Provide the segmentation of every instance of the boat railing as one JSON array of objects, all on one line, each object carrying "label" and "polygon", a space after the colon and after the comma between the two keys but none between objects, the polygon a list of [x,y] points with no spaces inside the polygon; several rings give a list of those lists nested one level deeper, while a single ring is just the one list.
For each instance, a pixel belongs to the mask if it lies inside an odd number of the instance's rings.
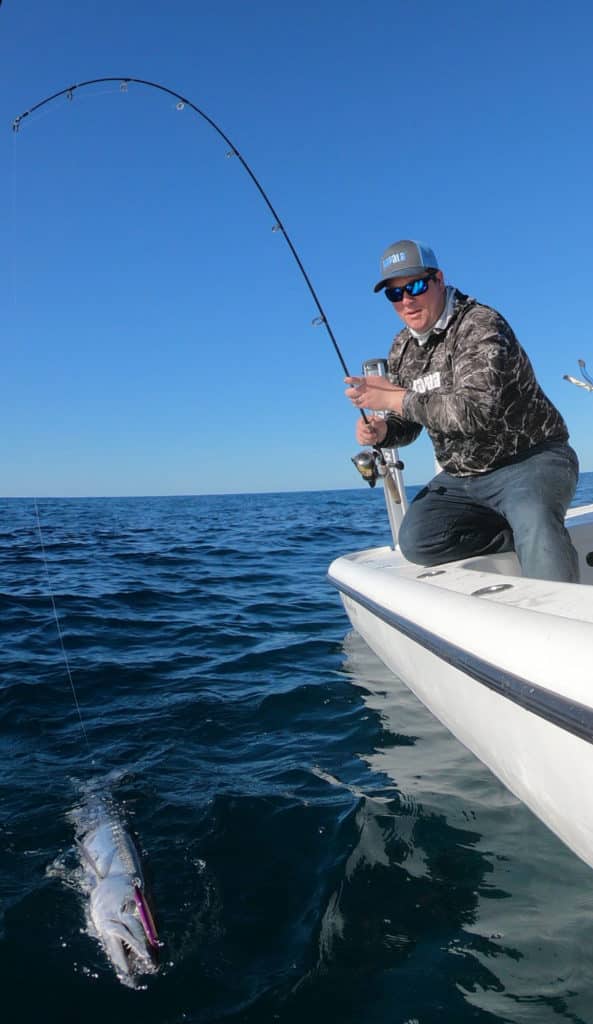
[{"label": "boat railing", "polygon": [[590,392],[593,391],[593,379],[586,369],[586,365],[584,360],[580,359],[579,358],[578,363],[581,373],[581,379],[576,378],[568,374],[564,374],[563,378],[572,384],[584,389]]},{"label": "boat railing", "polygon": [[[363,477],[371,486],[375,486],[376,480],[382,477],[387,511],[393,540],[393,547],[397,548],[399,529],[408,505],[403,475],[404,466],[400,459],[397,448],[382,448],[376,447],[370,452],[366,451],[358,454],[352,460]],[[362,366],[362,371],[365,376],[387,376],[387,363],[385,359],[367,359]],[[376,412],[378,416],[385,417],[387,412]]]}]

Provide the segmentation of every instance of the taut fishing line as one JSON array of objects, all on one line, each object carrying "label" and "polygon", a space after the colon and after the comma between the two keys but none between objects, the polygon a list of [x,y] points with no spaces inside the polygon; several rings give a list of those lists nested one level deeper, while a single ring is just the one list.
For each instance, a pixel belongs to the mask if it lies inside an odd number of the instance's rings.
[{"label": "taut fishing line", "polygon": [[84,723],[65,645],[61,623],[52,586],[47,557],[43,537],[40,515],[36,498],[34,498],[34,504],[38,536],[43,560],[47,586],[60,645],[68,679],[74,703],[89,755],[91,754],[91,749]]},{"label": "taut fishing line", "polygon": [[[281,232],[305,282],[319,314],[312,322],[315,326],[324,325],[345,376],[351,375],[320,301],[294,245],[267,194],[252,170],[235,145],[215,121],[190,100],[173,90],[159,83],[130,77],[102,77],[71,85],[43,99],[15,118],[12,123],[13,132],[17,133],[26,118],[64,95],[71,102],[76,91],[87,87],[110,83],[119,83],[119,91],[126,94],[129,84],[140,85],[157,90],[172,97],[177,101],[176,108],[179,112],[187,106],[213,128],[229,148],[227,156],[237,158],[252,181],[274,218],[273,232]],[[90,747],[67,655],[60,621],[52,588],[44,544],[38,507],[35,500],[35,509],[39,539],[43,557],[48,588],[60,644],[72,693],[85,741],[90,754]],[[369,422],[362,408],[359,413],[365,421]],[[16,192],[16,150],[15,146],[15,178],[14,187]]]},{"label": "taut fishing line", "polygon": [[[37,499],[33,499],[37,532],[49,597],[65,669],[76,711],[89,756],[92,754],[87,732],[84,723],[64,640],[63,632],[51,580],[47,555],[44,542],[41,520]],[[12,211],[12,253],[17,251],[16,241],[17,231],[17,184],[18,180],[16,138],[13,156]],[[17,304],[16,272],[12,262],[12,296],[13,306]]]}]

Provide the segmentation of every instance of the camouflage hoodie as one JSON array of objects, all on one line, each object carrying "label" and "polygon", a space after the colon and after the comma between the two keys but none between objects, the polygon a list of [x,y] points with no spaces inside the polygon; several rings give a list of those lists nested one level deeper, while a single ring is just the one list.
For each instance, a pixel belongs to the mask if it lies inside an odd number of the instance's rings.
[{"label": "camouflage hoodie", "polygon": [[382,447],[403,446],[416,439],[424,425],[433,443],[436,457],[442,468],[455,477],[481,474],[509,461],[515,456],[546,441],[568,441],[568,432],[564,420],[537,383],[531,364],[509,325],[499,313],[456,290],[452,314],[443,330],[436,330],[420,345],[407,327],[395,337],[388,359],[388,373],[393,383],[410,390],[403,403],[403,417],[387,414],[388,432]]}]

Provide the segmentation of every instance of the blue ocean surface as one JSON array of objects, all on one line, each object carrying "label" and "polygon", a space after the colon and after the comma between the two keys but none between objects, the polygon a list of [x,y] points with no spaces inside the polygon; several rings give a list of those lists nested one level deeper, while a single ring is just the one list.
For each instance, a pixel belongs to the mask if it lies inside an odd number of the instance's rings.
[{"label": "blue ocean surface", "polygon": [[[326,579],[327,566],[338,554],[390,542],[381,489],[352,491],[160,498],[39,500],[2,500],[0,533],[1,673],[0,938],[3,1019],[24,1024],[243,1022],[247,1024],[437,1024],[593,1022],[593,874],[440,725],[351,631],[338,595]],[[162,942],[160,971],[136,992],[122,985],[87,927],[84,895],[76,883],[73,813],[90,787],[108,794],[127,819],[141,851]],[[582,475],[577,501],[593,501],[593,474]]]}]

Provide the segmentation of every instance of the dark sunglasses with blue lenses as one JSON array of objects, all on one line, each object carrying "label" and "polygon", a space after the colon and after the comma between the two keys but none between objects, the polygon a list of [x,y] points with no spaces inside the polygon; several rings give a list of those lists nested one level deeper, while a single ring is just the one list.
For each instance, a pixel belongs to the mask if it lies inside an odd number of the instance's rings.
[{"label": "dark sunglasses with blue lenses", "polygon": [[428,288],[429,282],[436,279],[436,272],[431,272],[425,276],[411,281],[402,286],[392,287],[385,287],[384,293],[388,301],[392,303],[398,303],[402,301],[405,292],[411,297],[415,297],[424,294]]}]

